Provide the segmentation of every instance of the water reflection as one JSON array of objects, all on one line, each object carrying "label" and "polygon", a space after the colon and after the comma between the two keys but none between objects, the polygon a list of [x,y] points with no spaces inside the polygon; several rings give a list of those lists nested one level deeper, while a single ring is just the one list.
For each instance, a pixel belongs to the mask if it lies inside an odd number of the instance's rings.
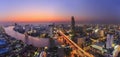
[{"label": "water reflection", "polygon": [[[41,38],[33,37],[29,36],[28,41],[28,42],[26,43],[31,44],[37,47],[42,47],[49,46],[49,39],[47,38]],[[18,40],[23,40],[21,41],[25,42],[25,35],[17,32],[13,30],[13,27],[15,26],[8,26],[10,27],[6,27],[5,30],[7,34],[17,39]]]}]

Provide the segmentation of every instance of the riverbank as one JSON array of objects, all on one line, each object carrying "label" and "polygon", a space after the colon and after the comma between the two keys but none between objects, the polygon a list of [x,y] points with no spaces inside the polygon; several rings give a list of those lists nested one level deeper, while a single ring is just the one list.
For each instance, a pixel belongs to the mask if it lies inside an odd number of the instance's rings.
[{"label": "riverbank", "polygon": [[[48,48],[49,44],[49,38],[41,38],[33,37],[29,36],[27,44],[32,45],[36,47],[43,47],[47,46]],[[18,40],[22,40],[25,44],[26,39],[25,41],[25,35],[17,32],[12,29],[15,27],[12,26],[7,27],[3,28],[5,29],[6,34],[10,35],[12,37],[16,38]]]}]

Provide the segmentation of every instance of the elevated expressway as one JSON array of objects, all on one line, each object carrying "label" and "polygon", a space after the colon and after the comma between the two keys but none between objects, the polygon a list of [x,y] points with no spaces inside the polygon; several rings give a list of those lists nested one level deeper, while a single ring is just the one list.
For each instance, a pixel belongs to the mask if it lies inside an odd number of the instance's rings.
[{"label": "elevated expressway", "polygon": [[78,53],[76,54],[80,56],[78,57],[95,57],[93,55],[86,52],[75,43],[67,36],[60,30],[58,30],[58,32],[62,37],[72,48],[73,49]]}]

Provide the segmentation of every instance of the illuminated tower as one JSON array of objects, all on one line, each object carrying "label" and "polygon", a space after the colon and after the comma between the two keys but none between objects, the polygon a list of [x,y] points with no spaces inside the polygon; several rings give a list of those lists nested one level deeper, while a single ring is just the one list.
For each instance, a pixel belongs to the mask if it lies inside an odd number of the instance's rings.
[{"label": "illuminated tower", "polygon": [[114,36],[113,38],[113,35],[109,34],[107,34],[107,38],[106,47],[107,49],[112,48],[113,40]]},{"label": "illuminated tower", "polygon": [[107,36],[106,47],[108,50],[111,46],[110,41],[110,35],[108,33]]},{"label": "illuminated tower", "polygon": [[71,30],[74,38],[75,34],[75,23],[74,16],[72,16],[71,19]]}]

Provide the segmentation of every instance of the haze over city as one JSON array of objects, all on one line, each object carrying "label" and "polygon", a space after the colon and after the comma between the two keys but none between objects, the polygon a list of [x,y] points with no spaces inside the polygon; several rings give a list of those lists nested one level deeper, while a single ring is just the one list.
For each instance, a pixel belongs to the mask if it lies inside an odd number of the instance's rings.
[{"label": "haze over city", "polygon": [[59,0],[38,0],[40,1],[36,0],[0,0],[0,22],[66,22],[70,21],[70,17],[73,16],[75,16],[76,21],[83,22],[83,21],[86,22],[90,21],[92,22],[96,21],[94,22],[102,21],[104,20],[105,22],[109,20],[109,22],[112,21],[112,22],[116,22],[120,20],[120,16],[119,18],[120,13],[120,9],[119,5],[120,6],[119,2],[120,2],[119,0],[98,0],[100,1],[96,0],[61,0],[63,1]]}]

